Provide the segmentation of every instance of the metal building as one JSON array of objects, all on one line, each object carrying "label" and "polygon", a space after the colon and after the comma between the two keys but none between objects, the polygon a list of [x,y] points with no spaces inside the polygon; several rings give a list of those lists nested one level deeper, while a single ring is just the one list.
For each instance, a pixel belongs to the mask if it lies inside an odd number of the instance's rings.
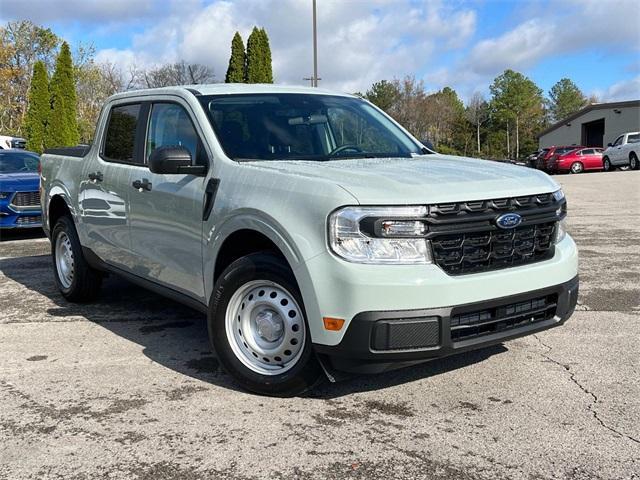
[{"label": "metal building", "polygon": [[551,126],[539,134],[539,148],[554,146],[581,145],[602,147],[615,140],[617,136],[623,133],[634,131],[640,131],[640,100],[618,102],[590,104],[577,112]]}]

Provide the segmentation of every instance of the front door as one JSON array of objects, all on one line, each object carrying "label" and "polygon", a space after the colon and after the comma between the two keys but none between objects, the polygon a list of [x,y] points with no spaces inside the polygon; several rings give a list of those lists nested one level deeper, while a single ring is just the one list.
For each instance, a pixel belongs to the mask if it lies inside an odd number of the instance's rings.
[{"label": "front door", "polygon": [[622,146],[624,135],[620,135],[614,142],[608,154],[610,160],[613,165],[617,165],[623,163],[625,159],[624,156]]},{"label": "front door", "polygon": [[[204,177],[188,174],[153,174],[146,165],[132,168],[129,179],[131,237],[132,249],[137,259],[132,273],[204,301],[202,250],[203,206],[205,190]],[[207,162],[203,146],[185,105],[177,103],[156,102],[151,105],[145,143],[145,163],[154,149],[163,146],[183,146],[190,151],[195,165]]]},{"label": "front door", "polygon": [[83,175],[79,187],[79,213],[84,244],[104,261],[121,268],[129,269],[133,261],[130,239],[128,202],[131,189],[129,185],[130,170],[132,166],[143,161],[137,150],[137,136],[141,115],[142,105],[138,104],[114,105],[109,112],[101,146],[89,155],[83,169]]}]

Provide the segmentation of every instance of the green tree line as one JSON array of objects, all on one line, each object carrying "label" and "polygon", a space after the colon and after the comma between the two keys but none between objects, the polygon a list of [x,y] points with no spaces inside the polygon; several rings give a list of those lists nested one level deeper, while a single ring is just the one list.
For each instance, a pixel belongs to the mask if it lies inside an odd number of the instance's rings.
[{"label": "green tree line", "polygon": [[[206,65],[181,60],[145,68],[132,65],[125,70],[110,62],[95,62],[95,49],[90,45],[80,43],[72,48],[48,28],[24,20],[9,22],[0,27],[0,98],[0,134],[27,137],[28,148],[41,152],[44,148],[73,145],[78,142],[89,143],[92,139],[97,118],[106,98],[115,93],[132,89],[162,87],[175,85],[213,83],[217,81],[213,69]],[[268,36],[264,29],[255,27],[249,37],[246,51],[239,33],[232,40],[233,58],[237,59],[225,80],[234,82],[269,83],[273,82],[272,62]]]},{"label": "green tree line", "polygon": [[494,79],[489,88],[490,98],[486,98],[479,92],[474,93],[465,105],[453,88],[445,87],[436,92],[428,93],[423,82],[409,76],[401,80],[382,80],[373,84],[362,96],[382,109],[397,120],[419,139],[430,141],[440,153],[481,156],[488,158],[520,159],[536,150],[538,145],[537,134],[552,123],[562,119],[598,99],[586,97],[572,80],[563,77],[550,90],[548,96],[530,79],[521,73],[508,69]]}]

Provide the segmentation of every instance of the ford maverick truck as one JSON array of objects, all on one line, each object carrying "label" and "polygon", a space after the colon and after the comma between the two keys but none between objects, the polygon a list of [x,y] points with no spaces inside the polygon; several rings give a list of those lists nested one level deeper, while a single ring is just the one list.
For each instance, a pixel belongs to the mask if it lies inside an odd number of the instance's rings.
[{"label": "ford maverick truck", "polygon": [[423,145],[384,112],[358,97],[316,89],[278,86],[221,84],[154,89],[117,94],[105,102],[91,146],[51,150],[42,156],[41,195],[44,227],[51,241],[55,283],[65,298],[76,303],[96,298],[104,275],[113,273],[206,313],[211,344],[221,363],[245,389],[269,395],[295,395],[311,387],[325,375],[334,379],[337,372],[378,372],[499,343],[563,324],[573,312],[578,294],[578,252],[564,225],[568,204],[558,184],[544,173],[513,165],[437,154]]}]

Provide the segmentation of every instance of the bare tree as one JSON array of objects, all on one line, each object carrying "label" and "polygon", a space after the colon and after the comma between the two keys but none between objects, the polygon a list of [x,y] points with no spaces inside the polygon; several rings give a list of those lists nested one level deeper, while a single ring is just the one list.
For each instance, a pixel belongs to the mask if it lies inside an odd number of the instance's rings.
[{"label": "bare tree", "polygon": [[467,118],[476,128],[477,152],[479,155],[481,151],[480,134],[480,127],[488,118],[489,111],[487,102],[481,93],[475,92],[469,101],[467,106],[466,113]]},{"label": "bare tree", "polygon": [[176,63],[163,65],[157,68],[143,72],[144,84],[147,88],[163,87],[178,85],[208,83],[214,82],[215,76],[213,71],[210,67],[200,64],[188,64],[183,60]]}]

